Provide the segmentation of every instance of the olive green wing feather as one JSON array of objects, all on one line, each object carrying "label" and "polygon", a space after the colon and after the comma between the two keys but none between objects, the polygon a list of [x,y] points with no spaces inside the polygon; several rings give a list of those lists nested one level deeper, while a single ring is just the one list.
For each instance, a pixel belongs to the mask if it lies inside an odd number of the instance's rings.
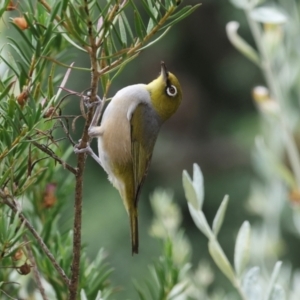
[{"label": "olive green wing feather", "polygon": [[130,121],[131,125],[131,150],[133,166],[133,173],[135,189],[135,204],[137,204],[138,199],[141,187],[147,175],[152,156],[153,150],[161,123],[157,115],[153,109],[149,105],[145,103],[140,103],[136,108],[133,113]]}]

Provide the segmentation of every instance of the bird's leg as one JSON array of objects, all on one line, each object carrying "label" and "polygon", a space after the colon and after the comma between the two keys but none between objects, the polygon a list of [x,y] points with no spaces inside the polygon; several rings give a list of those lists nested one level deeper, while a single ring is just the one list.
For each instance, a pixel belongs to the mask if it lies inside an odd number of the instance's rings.
[{"label": "bird's leg", "polygon": [[[92,138],[98,137],[101,135],[101,131],[100,126],[97,126],[102,113],[103,107],[105,100],[105,98],[104,97],[102,101],[97,95],[97,100],[94,102],[97,106],[95,110],[94,115],[92,119],[91,123],[88,130],[88,133],[91,139]],[[89,105],[91,105],[90,102]]]},{"label": "bird's leg", "polygon": [[[102,167],[102,166],[101,162],[99,158],[94,152],[90,146],[89,142],[85,148],[84,148],[79,149],[78,147],[79,145],[78,144],[74,146],[74,153],[77,154],[82,153],[86,153],[90,155],[98,164]],[[80,144],[80,141],[79,142]]]},{"label": "bird's leg", "polygon": [[[97,125],[101,116],[103,107],[105,101],[100,99],[98,95],[96,101],[92,103],[89,102],[89,96],[84,96],[83,99],[85,106],[89,108],[93,106],[97,105],[95,112],[88,130],[88,134],[91,139],[98,137],[101,135],[101,127]],[[90,155],[100,166],[102,166],[101,162],[98,156],[95,154],[90,146],[90,140],[85,148],[78,149],[78,144],[74,146],[74,151],[76,154],[81,153],[86,153]]]}]

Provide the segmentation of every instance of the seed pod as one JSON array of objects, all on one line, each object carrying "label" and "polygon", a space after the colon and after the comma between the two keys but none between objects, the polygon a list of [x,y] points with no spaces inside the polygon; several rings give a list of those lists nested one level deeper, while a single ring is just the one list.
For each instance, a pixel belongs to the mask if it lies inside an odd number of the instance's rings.
[{"label": "seed pod", "polygon": [[20,93],[17,98],[17,101],[21,107],[25,107],[24,106],[27,100],[28,96],[28,91],[26,90],[22,90],[24,91]]},{"label": "seed pod", "polygon": [[17,7],[18,6],[13,4],[15,3],[11,0],[8,4],[6,8],[6,11],[12,11],[16,9]]},{"label": "seed pod", "polygon": [[19,267],[19,273],[22,275],[28,275],[31,271],[31,267],[33,267],[25,262],[22,266]]},{"label": "seed pod", "polygon": [[13,23],[17,25],[21,30],[25,30],[29,27],[27,22],[25,18],[23,17],[17,17],[12,19]]},{"label": "seed pod", "polygon": [[12,258],[14,261],[18,261],[22,259],[23,255],[23,251],[20,249],[18,249],[15,253]]},{"label": "seed pod", "polygon": [[45,208],[50,208],[54,206],[57,201],[56,195],[55,194],[56,188],[56,184],[54,183],[48,183],[45,189],[44,195],[43,204]]},{"label": "seed pod", "polygon": [[57,113],[55,111],[55,107],[51,106],[50,106],[45,113],[44,112],[43,118],[48,118],[52,116],[57,116]]}]

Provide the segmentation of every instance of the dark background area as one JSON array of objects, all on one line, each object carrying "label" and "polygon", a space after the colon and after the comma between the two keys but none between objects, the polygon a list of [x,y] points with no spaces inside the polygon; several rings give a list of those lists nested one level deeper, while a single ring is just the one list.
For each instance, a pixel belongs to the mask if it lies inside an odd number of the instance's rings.
[{"label": "dark background area", "polygon": [[[140,254],[131,257],[129,224],[127,215],[118,193],[108,181],[105,172],[89,157],[85,175],[84,198],[83,237],[88,255],[93,259],[100,248],[104,247],[108,255],[108,260],[115,270],[112,276],[113,284],[120,286],[120,293],[116,295],[116,299],[136,299],[137,295],[133,287],[132,278],[143,280],[149,276],[148,265],[161,253],[161,244],[148,235],[153,215],[149,202],[149,195],[158,187],[173,190],[175,201],[181,208],[183,219],[182,226],[193,246],[192,262],[195,268],[200,260],[209,257],[207,249],[207,240],[196,228],[189,214],[181,182],[183,168],[191,174],[193,163],[198,163],[204,175],[205,183],[205,193],[204,212],[210,224],[225,194],[230,196],[228,211],[219,238],[231,262],[233,257],[233,246],[237,231],[244,220],[252,217],[247,214],[245,206],[253,173],[251,169],[251,151],[254,137],[258,130],[258,117],[251,98],[251,89],[256,85],[264,83],[260,71],[233,48],[226,37],[225,26],[230,20],[238,20],[241,24],[240,33],[251,42],[252,40],[242,12],[233,7],[229,1],[204,0],[201,7],[189,17],[173,27],[167,35],[153,47],[147,49],[124,69],[122,74],[114,81],[109,96],[113,96],[115,92],[127,85],[152,81],[160,73],[160,60],[164,60],[169,70],[177,76],[181,83],[184,97],[178,112],[162,127],[155,149],[148,177],[142,190],[139,205]],[[72,84],[79,91],[87,89],[90,77],[82,78],[82,72],[72,72]],[[68,104],[66,110],[79,108],[79,102],[73,99]],[[77,66],[88,66],[88,59],[83,56]],[[66,214],[67,224],[72,222],[71,209]],[[80,135],[82,127],[78,121],[76,128],[76,134]],[[183,4],[195,4],[199,1],[186,0]],[[221,285],[227,283],[226,279],[220,274]],[[74,198],[70,194],[70,208]],[[96,152],[96,141],[92,144]]]}]

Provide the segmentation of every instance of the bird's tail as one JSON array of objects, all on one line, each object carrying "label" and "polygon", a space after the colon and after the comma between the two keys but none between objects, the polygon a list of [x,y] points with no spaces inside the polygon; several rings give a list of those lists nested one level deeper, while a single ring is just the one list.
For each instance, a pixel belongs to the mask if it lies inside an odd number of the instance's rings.
[{"label": "bird's tail", "polygon": [[138,224],[138,216],[137,207],[132,207],[129,212],[130,221],[131,237],[132,251],[132,255],[136,254],[134,253],[138,254],[139,243]]}]

